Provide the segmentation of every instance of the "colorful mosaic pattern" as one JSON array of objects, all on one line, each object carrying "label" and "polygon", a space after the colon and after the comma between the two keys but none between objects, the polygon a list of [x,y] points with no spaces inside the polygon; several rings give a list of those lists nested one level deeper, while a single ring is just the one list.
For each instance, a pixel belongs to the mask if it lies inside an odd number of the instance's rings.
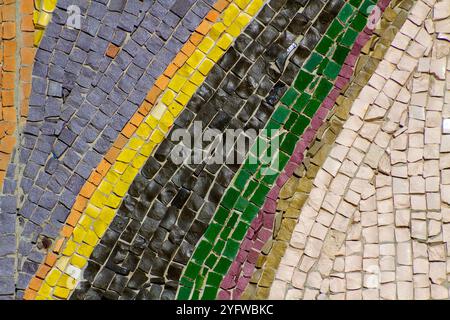
[{"label": "colorful mosaic pattern", "polygon": [[[0,299],[52,300],[119,299],[448,299],[449,206],[450,98],[450,0],[133,0],[0,0]],[[249,143],[232,142],[224,155],[214,148],[229,141],[230,131]]]}]

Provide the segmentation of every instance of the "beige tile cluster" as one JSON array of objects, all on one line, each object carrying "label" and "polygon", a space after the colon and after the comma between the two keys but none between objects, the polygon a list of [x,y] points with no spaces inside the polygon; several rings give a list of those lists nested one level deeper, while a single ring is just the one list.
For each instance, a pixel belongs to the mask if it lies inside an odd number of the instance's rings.
[{"label": "beige tile cluster", "polygon": [[309,197],[302,209],[291,239],[276,274],[269,297],[275,299],[449,299],[448,283],[450,271],[450,136],[442,131],[444,119],[450,118],[450,29],[450,1],[421,0],[416,3],[376,71],[353,104],[348,118],[327,159],[317,174]]}]

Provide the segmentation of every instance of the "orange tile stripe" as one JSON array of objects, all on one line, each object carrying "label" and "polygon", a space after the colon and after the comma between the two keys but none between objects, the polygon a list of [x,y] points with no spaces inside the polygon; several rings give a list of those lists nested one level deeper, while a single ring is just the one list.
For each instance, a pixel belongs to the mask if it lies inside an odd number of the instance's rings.
[{"label": "orange tile stripe", "polygon": [[[29,97],[31,92],[31,75],[35,52],[33,45],[34,31],[33,15],[34,5],[32,0],[0,0],[0,17],[1,25],[0,36],[1,40],[0,45],[0,88],[1,92],[0,97],[0,189],[1,189],[8,165],[11,159],[11,156],[16,144],[15,132],[17,127],[17,111],[20,110],[20,115],[25,121],[27,114]],[[19,26],[16,20],[16,12],[17,4],[19,4],[21,21]],[[20,51],[18,54],[18,47]]]},{"label": "orange tile stripe", "polygon": [[40,288],[44,279],[51,267],[55,266],[57,255],[59,254],[64,243],[72,234],[73,229],[76,225],[90,198],[116,159],[120,152],[155,104],[159,96],[167,87],[171,79],[178,69],[183,65],[217,20],[219,16],[230,4],[231,0],[218,0],[213,7],[193,33],[177,55],[161,76],[156,80],[154,85],[149,91],[143,103],[121,132],[111,148],[101,161],[97,168],[93,171],[77,197],[72,209],[63,227],[60,232],[60,236],[53,245],[52,251],[49,252],[43,264],[39,267],[37,272],[30,282],[24,294],[24,299],[29,300],[35,299],[37,292]]}]

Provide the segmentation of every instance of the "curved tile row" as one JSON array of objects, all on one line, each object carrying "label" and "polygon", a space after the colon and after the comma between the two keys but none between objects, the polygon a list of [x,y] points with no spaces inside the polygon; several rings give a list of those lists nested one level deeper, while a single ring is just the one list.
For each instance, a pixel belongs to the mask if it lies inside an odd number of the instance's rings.
[{"label": "curved tile row", "polygon": [[123,196],[139,170],[156,145],[160,143],[176,117],[183,108],[182,101],[192,95],[201,83],[204,76],[223,53],[240,31],[250,20],[252,15],[256,14],[263,3],[258,0],[250,1],[240,0],[235,3],[231,3],[223,13],[223,22],[214,23],[207,35],[215,41],[211,45],[194,50],[192,55],[170,81],[167,89],[163,92],[161,102],[155,105],[149,114],[139,126],[135,133],[119,155],[116,162],[107,169],[106,179],[101,180],[98,188],[93,188],[86,210],[82,210],[81,218],[74,226],[65,228],[70,235],[67,241],[62,247],[62,254],[47,274],[38,294],[38,298],[67,298],[75,286],[87,259],[113,219]]},{"label": "curved tile row", "polygon": [[[281,189],[285,184],[294,174],[294,169],[281,176],[277,180],[275,186],[271,189],[270,198],[267,198],[257,217],[252,223],[227,274],[222,282],[221,287],[220,297],[231,297],[238,300],[248,283],[254,270],[257,259],[269,239],[264,241],[268,232],[273,233],[274,224],[267,226],[263,222],[276,213],[276,207],[273,201],[278,198]],[[328,111],[335,103],[342,89],[349,83],[354,71],[354,64],[360,54],[361,49],[366,44],[373,32],[373,29],[366,27],[357,37],[350,53],[345,60],[340,71],[334,87],[311,120],[312,124],[310,134],[308,132],[304,135],[305,139],[298,144],[286,166],[297,165],[299,157],[301,162],[304,158],[305,149],[310,145],[318,131],[325,121],[328,115]],[[376,12],[381,12],[385,9],[378,6],[369,16],[369,21]]]},{"label": "curved tile row", "polygon": [[[142,102],[156,79],[178,53],[183,44],[212,7],[202,1],[192,1],[189,6],[180,6],[179,1],[147,2],[132,0],[115,2],[99,1],[86,2],[59,1],[37,52],[33,72],[33,82],[27,123],[23,129],[21,146],[19,150],[20,173],[19,208],[20,227],[18,254],[18,289],[23,291],[38,267],[66,219],[82,186],[120,133],[124,126]],[[81,9],[80,29],[70,27],[66,24],[68,16],[67,7],[74,4]]]},{"label": "curved tile row", "polygon": [[311,195],[304,207],[288,249],[281,262],[271,293],[273,298],[335,299],[446,299],[449,295],[446,280],[448,254],[446,250],[449,240],[445,215],[448,211],[447,181],[443,178],[448,167],[448,148],[445,144],[449,137],[441,130],[443,117],[448,113],[444,107],[448,92],[448,70],[449,44],[440,39],[439,33],[449,29],[450,14],[438,10],[445,2],[417,1],[377,70],[352,106],[349,118],[332,151],[317,175]]},{"label": "curved tile row", "polygon": [[349,108],[374,71],[390,44],[398,30],[403,24],[406,18],[406,14],[412,5],[412,1],[407,0],[399,2],[392,1],[385,11],[380,22],[375,30],[373,35],[363,48],[354,68],[356,70],[349,85],[344,88],[327,117],[326,123],[320,127],[313,142],[308,148],[300,167],[295,170],[294,174],[284,185],[281,189],[277,201],[276,215],[272,238],[264,245],[255,263],[255,269],[251,272],[245,270],[245,274],[250,276],[250,281],[241,297],[245,299],[268,299],[269,291],[281,258],[284,252],[303,204],[307,198],[312,187],[312,183],[319,167],[321,167],[329,152],[334,141],[342,128],[343,122],[347,119]]},{"label": "curved tile row", "polygon": [[[150,297],[156,299],[165,286],[171,286],[176,289],[179,276],[193,246],[202,234],[199,224],[205,225],[210,217],[208,213],[216,205],[213,198],[208,198],[209,189],[216,185],[226,187],[233,172],[231,168],[216,166],[213,172],[211,166],[193,166],[183,165],[177,168],[171,160],[169,154],[174,146],[173,141],[165,140],[155,154],[155,158],[150,158],[140,174],[136,178],[118,214],[116,223],[111,226],[108,232],[120,238],[112,250],[106,245],[99,245],[99,252],[106,252],[90,261],[85,273],[88,278],[84,286],[77,290],[81,298],[89,288],[89,282],[94,282],[95,290],[102,292],[107,291],[123,291],[124,287],[118,287],[118,281],[123,286],[128,278],[141,280],[134,289],[139,291],[138,298]],[[277,26],[276,19],[281,19],[287,15],[292,18],[298,10],[298,5],[290,0],[285,4],[277,2],[264,7],[247,29],[213,69],[202,88],[191,100],[186,110],[182,112],[172,132],[181,127],[193,131],[193,122],[201,120],[204,126],[209,125],[222,131],[228,128],[238,128],[252,125],[250,118],[256,107],[239,117],[235,114],[245,103],[246,96],[240,97],[243,93],[242,89],[234,95],[228,85],[234,80],[234,86],[238,87],[252,81],[259,84],[256,90],[263,97],[273,89],[281,75],[274,75],[266,61],[269,53],[274,47],[268,48],[264,51],[260,50],[252,56],[251,49],[269,43],[267,37],[278,39],[272,43],[281,44],[287,49],[292,43],[286,39],[293,39],[301,34],[283,33],[284,27]],[[321,9],[313,4],[305,7],[304,12],[308,17],[317,16]],[[110,282],[107,290],[98,283],[95,279],[103,279]],[[136,250],[134,241],[141,241],[145,249]],[[219,85],[225,74],[231,70],[229,78]],[[217,184],[213,183],[213,173],[218,174]],[[249,37],[256,38],[261,34],[253,46]],[[114,258],[119,255],[127,255],[126,260]],[[289,62],[288,71],[297,68]],[[285,74],[281,83],[288,82]],[[289,30],[294,28],[294,24],[290,24]],[[129,261],[136,261],[130,267]],[[261,27],[266,25],[266,32]],[[257,63],[258,68],[251,65]],[[198,211],[198,219],[194,216]],[[185,179],[190,181],[187,186]],[[212,110],[218,109],[215,114]],[[134,239],[132,244],[129,239]]]},{"label": "curved tile row", "polygon": [[[338,19],[333,20],[326,33],[331,42],[327,45],[318,45],[307,60],[298,74],[293,86],[286,92],[281,100],[282,104],[276,108],[266,128],[277,131],[276,135],[265,132],[258,137],[258,141],[252,147],[250,155],[233,180],[233,186],[227,189],[215,214],[216,223],[210,224],[203,238],[199,243],[192,257],[184,271],[178,296],[180,298],[210,298],[216,296],[219,285],[235,257],[249,225],[263,204],[268,192],[289,159],[298,141],[309,125],[310,119],[316,112],[321,103],[331,90],[333,81],[337,76],[341,65],[345,59],[356,36],[347,30],[350,25],[358,32],[364,28],[368,16],[367,9],[374,4],[369,1],[351,1],[339,11]],[[338,45],[330,45],[336,38],[344,41]],[[268,165],[263,160],[271,158],[275,160]],[[327,59],[323,59],[317,49],[323,51]],[[274,222],[271,218],[263,222],[268,225]],[[278,149],[275,145],[280,140]],[[274,154],[272,147],[278,151]],[[307,88],[310,93],[304,92]]]}]

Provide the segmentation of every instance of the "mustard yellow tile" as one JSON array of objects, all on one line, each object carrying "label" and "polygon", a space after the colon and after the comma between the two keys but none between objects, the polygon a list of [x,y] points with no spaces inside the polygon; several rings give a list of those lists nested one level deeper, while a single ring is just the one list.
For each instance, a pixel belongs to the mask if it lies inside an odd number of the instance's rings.
[{"label": "mustard yellow tile", "polygon": [[40,15],[40,11],[36,10],[33,12],[33,21],[35,25],[38,23],[39,15]]},{"label": "mustard yellow tile", "polygon": [[39,29],[35,29],[34,36],[34,46],[38,47],[43,37],[44,31],[45,30]]},{"label": "mustard yellow tile", "polygon": [[49,300],[46,296],[38,295],[37,295],[35,299],[36,300]]},{"label": "mustard yellow tile", "polygon": [[51,287],[54,287],[62,274],[62,272],[57,269],[53,268],[52,268],[45,278],[45,282]]},{"label": "mustard yellow tile", "polygon": [[[99,208],[89,203],[86,208],[85,213],[89,216],[95,219],[97,219],[101,211]],[[111,190],[110,192],[112,192],[112,187]],[[87,227],[86,229],[88,229]]]},{"label": "mustard yellow tile", "polygon": [[220,39],[218,40],[217,44],[221,49],[226,50],[229,48],[233,41],[233,37],[231,37],[228,33],[224,33]]},{"label": "mustard yellow tile", "polygon": [[38,292],[39,295],[43,296],[47,296],[51,295],[52,289],[53,288],[46,283],[47,282],[42,282],[42,284]]},{"label": "mustard yellow tile", "polygon": [[39,16],[37,24],[41,26],[47,26],[51,19],[51,14],[43,11],[42,10]]},{"label": "mustard yellow tile", "polygon": [[212,60],[206,59],[205,59],[201,66],[200,66],[198,70],[204,75],[206,76],[213,67],[214,66],[214,62]]},{"label": "mustard yellow tile", "polygon": [[[99,190],[106,195],[107,195],[112,192],[113,186],[112,184],[105,180],[103,180],[98,187],[98,191]],[[128,151],[127,148],[120,153],[122,154]],[[126,162],[128,161],[124,161],[122,162]],[[120,156],[119,154],[119,156],[118,159]]]},{"label": "mustard yellow tile", "polygon": [[[130,165],[124,173],[121,180],[126,183],[132,184],[130,183],[134,180],[136,176],[139,171],[131,166]],[[157,131],[159,130],[154,130]]]},{"label": "mustard yellow tile", "polygon": [[93,230],[88,230],[86,235],[84,239],[84,242],[92,246],[96,246],[99,239]]},{"label": "mustard yellow tile", "polygon": [[197,91],[198,87],[193,83],[189,81],[188,81],[182,89],[182,93],[183,92],[190,97],[192,97],[195,92]]},{"label": "mustard yellow tile", "polygon": [[183,64],[183,66],[179,69],[180,70],[176,73],[180,76],[184,78],[189,78],[191,76],[195,69],[194,68],[187,64]]},{"label": "mustard yellow tile", "polygon": [[161,100],[165,105],[169,105],[174,99],[175,97],[175,93],[171,90],[166,90],[166,91],[162,97]]},{"label": "mustard yellow tile", "polygon": [[187,80],[187,78],[181,76],[177,74],[176,74],[169,83],[168,87],[173,90],[177,92],[178,92]]},{"label": "mustard yellow tile", "polygon": [[153,133],[151,137],[150,136],[151,141],[156,142],[154,143],[159,143],[164,139],[164,135],[161,131],[156,129]]},{"label": "mustard yellow tile", "polygon": [[186,62],[188,65],[195,69],[201,62],[205,56],[205,54],[199,50],[197,49],[196,49],[189,58]]},{"label": "mustard yellow tile", "polygon": [[71,259],[71,261],[70,263],[74,266],[80,269],[81,269],[85,266],[87,262],[86,258],[76,254],[74,254]]},{"label": "mustard yellow tile", "polygon": [[[148,125],[145,123],[141,123],[136,131],[136,135],[145,140],[147,140],[149,137],[152,131],[152,128]],[[129,162],[136,153],[135,151],[134,154],[129,154],[129,158],[125,161],[123,162]]]},{"label": "mustard yellow tile", "polygon": [[238,15],[240,11],[238,7],[235,4],[231,3],[228,7],[223,13],[223,21],[224,25],[229,26],[231,25]]},{"label": "mustard yellow tile", "polygon": [[78,254],[87,258],[89,258],[91,255],[94,249],[95,248],[85,243],[82,243],[78,248],[77,250]]},{"label": "mustard yellow tile", "polygon": [[[206,77],[203,75],[198,71],[197,70],[191,78],[190,81],[196,85],[199,86],[203,83]],[[185,105],[187,104],[187,102],[183,103],[182,102],[177,100],[179,102]]]},{"label": "mustard yellow tile", "polygon": [[244,29],[250,22],[252,19],[253,18],[249,15],[245,13],[241,13],[238,17],[235,22],[240,28],[240,30]]},{"label": "mustard yellow tile", "polygon": [[242,10],[245,9],[250,2],[250,0],[236,0],[234,1],[238,7]]},{"label": "mustard yellow tile", "polygon": [[76,280],[68,275],[67,274],[63,274],[59,280],[57,284],[59,287],[66,288],[70,290],[71,290],[75,289],[76,285]]},{"label": "mustard yellow tile", "polygon": [[212,26],[210,31],[209,34],[212,40],[216,41],[220,36],[226,29],[226,26],[221,22],[217,22],[219,23],[216,23]]},{"label": "mustard yellow tile", "polygon": [[[216,46],[208,53],[208,58],[215,62],[216,62],[221,58],[224,53],[224,51],[220,49],[220,48]],[[198,69],[204,74],[201,70],[200,68]]]},{"label": "mustard yellow tile", "polygon": [[149,157],[151,154],[155,146],[155,143],[150,141],[150,142],[147,143],[141,148],[140,153],[141,154],[144,156]]},{"label": "mustard yellow tile", "polygon": [[106,206],[102,208],[99,218],[100,219],[106,223],[109,224],[113,219],[115,215],[115,211],[114,210]]},{"label": "mustard yellow tile", "polygon": [[263,5],[263,0],[253,0],[251,4],[246,8],[245,12],[251,16],[255,16]]},{"label": "mustard yellow tile", "polygon": [[65,247],[62,253],[63,255],[67,256],[71,256],[75,251],[77,247],[77,244],[71,239],[69,239],[66,243]]},{"label": "mustard yellow tile", "polygon": [[104,223],[104,222],[99,219],[95,221],[93,226],[94,230],[94,231],[99,238],[102,238],[108,227],[108,225]]},{"label": "mustard yellow tile", "polygon": [[242,28],[239,23],[235,22],[227,29],[227,33],[228,33],[234,37],[240,36],[238,35],[242,33],[241,32]]},{"label": "mustard yellow tile", "polygon": [[[114,185],[115,184],[119,181],[120,177],[120,175],[116,172],[113,170],[109,170],[105,177],[105,179],[109,182]],[[134,138],[137,139],[139,138]]]},{"label": "mustard yellow tile", "polygon": [[106,203],[107,206],[113,208],[113,209],[117,209],[119,207],[121,200],[121,198],[116,196],[117,195],[111,194],[110,195],[107,200]]},{"label": "mustard yellow tile", "polygon": [[201,41],[201,42],[198,47],[202,52],[207,53],[208,53],[210,49],[214,46],[214,40],[207,36]]},{"label": "mustard yellow tile", "polygon": [[132,166],[138,170],[142,168],[148,159],[148,156],[144,156],[139,154],[140,155],[136,155],[132,162]]},{"label": "mustard yellow tile", "polygon": [[[187,105],[188,101],[189,103],[190,98],[189,96],[182,92],[180,92],[180,94],[176,97],[175,101],[183,105]],[[193,78],[197,76],[195,75],[200,73],[197,70],[192,77],[190,81],[192,81]]]},{"label": "mustard yellow tile", "polygon": [[86,229],[85,229],[80,225],[78,225],[74,228],[72,236],[74,242],[79,243],[81,243],[83,240],[86,234]]},{"label": "mustard yellow tile", "polygon": [[119,175],[124,174],[122,173],[126,170],[127,166],[127,163],[119,162],[116,161],[113,166],[114,167],[112,167],[114,171],[118,173]]},{"label": "mustard yellow tile", "polygon": [[176,102],[172,103],[169,107],[169,111],[175,116],[177,116],[183,109],[183,105],[180,104]]},{"label": "mustard yellow tile", "polygon": [[128,147],[132,149],[137,151],[143,146],[144,142],[144,140],[138,137],[134,136],[129,140]]},{"label": "mustard yellow tile", "polygon": [[149,115],[145,121],[145,123],[151,127],[152,129],[156,128],[158,123],[158,119],[157,119],[151,115]]},{"label": "mustard yellow tile", "polygon": [[42,4],[42,9],[50,13],[54,11],[56,7],[57,1],[58,0],[44,0]]},{"label": "mustard yellow tile", "polygon": [[100,208],[103,206],[106,200],[106,196],[101,192],[98,190],[96,190],[93,194],[90,201],[92,204]]},{"label": "mustard yellow tile", "polygon": [[114,193],[119,196],[121,197],[125,196],[126,192],[128,191],[129,185],[120,180],[116,185],[114,189]]},{"label": "mustard yellow tile", "polygon": [[60,287],[59,286],[55,288],[53,294],[55,297],[63,299],[67,299],[71,291],[66,288]]},{"label": "mustard yellow tile", "polygon": [[[128,163],[132,160],[135,155],[136,155],[137,151],[129,148],[124,148],[121,152],[117,158],[117,161]],[[149,126],[144,123],[140,126],[139,127],[137,131],[136,130],[137,135],[146,140],[149,135],[151,130]],[[112,190],[113,188],[112,185],[108,192],[104,192],[105,194],[109,194]],[[142,135],[146,134],[147,132],[147,138]]]},{"label": "mustard yellow tile", "polygon": [[160,122],[169,127],[174,123],[174,118],[172,114],[168,111],[167,110],[161,119]]},{"label": "mustard yellow tile", "polygon": [[66,269],[66,268],[70,260],[70,257],[68,256],[60,256],[57,260],[55,264],[55,268],[56,268],[61,271],[67,270]]},{"label": "mustard yellow tile", "polygon": [[92,218],[85,214],[83,214],[80,219],[78,224],[84,227],[84,229],[88,230],[92,224],[93,222]]}]

